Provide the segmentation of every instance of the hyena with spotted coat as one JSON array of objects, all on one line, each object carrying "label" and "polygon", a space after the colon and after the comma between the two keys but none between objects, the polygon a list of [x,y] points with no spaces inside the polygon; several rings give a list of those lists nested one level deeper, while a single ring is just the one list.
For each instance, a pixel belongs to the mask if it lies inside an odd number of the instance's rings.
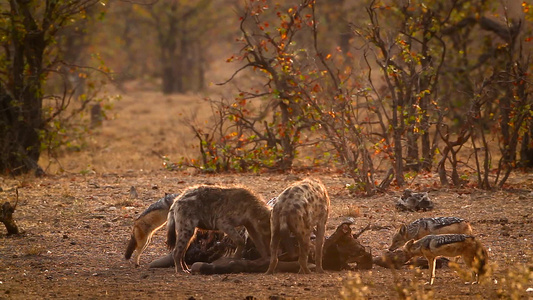
[{"label": "hyena with spotted coat", "polygon": [[266,274],[273,274],[278,263],[278,259],[277,255],[281,238],[285,233],[290,232],[295,236],[299,246],[299,257],[300,273],[311,273],[307,265],[311,235],[316,225],[315,259],[316,271],[322,273],[323,271],[322,264],[325,229],[330,207],[330,200],[326,189],[322,182],[318,179],[312,178],[308,178],[293,184],[283,191],[278,197],[277,201],[274,205],[271,214],[271,234],[270,249],[271,257],[269,267]]},{"label": "hyena with spotted coat", "polygon": [[235,257],[239,259],[246,244],[244,239],[235,227],[244,226],[263,259],[267,259],[269,255],[270,227],[270,210],[264,201],[251,191],[245,188],[239,187],[197,186],[184,191],[175,201],[168,214],[167,227],[167,246],[172,250],[177,273],[178,271],[189,272],[189,268],[184,260],[185,254],[197,229],[212,230],[219,230],[225,232],[237,246]]}]

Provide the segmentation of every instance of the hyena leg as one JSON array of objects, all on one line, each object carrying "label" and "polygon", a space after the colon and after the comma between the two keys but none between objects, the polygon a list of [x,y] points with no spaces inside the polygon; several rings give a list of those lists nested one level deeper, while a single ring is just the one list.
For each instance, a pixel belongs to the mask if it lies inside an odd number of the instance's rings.
[{"label": "hyena leg", "polygon": [[252,228],[251,226],[246,228],[251,239],[259,252],[261,256],[261,258],[265,259],[269,257],[268,250],[268,245],[265,245],[264,241],[264,237],[253,227]]},{"label": "hyena leg", "polygon": [[176,273],[182,272],[189,273],[189,269],[184,259],[188,247],[194,234],[196,229],[194,225],[190,224],[182,224],[178,225],[176,222],[176,230],[177,236],[176,245],[173,251],[174,262],[175,264]]},{"label": "hyena leg", "polygon": [[234,253],[233,258],[239,259],[243,257],[242,256],[245,246],[245,243],[244,239],[238,231],[233,226],[223,223],[225,224],[218,224],[218,229],[226,233],[231,240],[237,245],[237,248]]},{"label": "hyena leg", "polygon": [[310,233],[306,232],[305,234],[297,234],[296,233],[299,247],[299,257],[298,259],[300,267],[299,273],[307,274],[311,273],[307,265],[308,263],[308,259],[310,240]]},{"label": "hyena leg", "polygon": [[296,260],[298,256],[298,253],[296,245],[294,242],[293,238],[291,238],[291,235],[288,229],[280,232],[281,245],[281,249],[286,252],[285,256],[287,259],[285,260],[291,261]]},{"label": "hyena leg", "polygon": [[432,256],[430,257],[426,257],[427,261],[428,259],[428,264],[430,271],[430,279],[429,284],[432,285],[433,285],[435,277],[436,267],[436,258]]},{"label": "hyena leg", "polygon": [[317,227],[317,231],[315,245],[315,254],[316,272],[318,273],[322,273],[324,272],[322,266],[323,252],[323,248],[325,233],[325,223],[319,223]]},{"label": "hyena leg", "polygon": [[277,266],[278,262],[278,251],[280,243],[280,231],[279,224],[276,225],[278,226],[271,226],[272,232],[271,231],[270,253],[270,262],[269,267],[265,274],[273,274]]}]

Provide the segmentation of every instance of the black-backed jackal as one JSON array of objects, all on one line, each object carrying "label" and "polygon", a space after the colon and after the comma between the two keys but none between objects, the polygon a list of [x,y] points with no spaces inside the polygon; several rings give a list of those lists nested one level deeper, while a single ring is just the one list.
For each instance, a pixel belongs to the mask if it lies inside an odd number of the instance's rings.
[{"label": "black-backed jackal", "polygon": [[269,255],[270,227],[270,211],[265,202],[250,190],[240,187],[196,186],[186,190],[176,199],[168,214],[167,231],[167,245],[173,253],[176,271],[189,272],[189,268],[183,259],[197,228],[207,230],[220,230],[227,234],[237,246],[235,257],[239,259],[245,246],[245,240],[235,227],[244,226],[262,258],[267,259]]},{"label": "black-backed jackal", "polygon": [[393,236],[391,245],[388,250],[392,251],[395,250],[403,245],[408,241],[412,239],[418,240],[427,235],[432,234],[463,234],[472,235],[472,229],[468,221],[457,217],[437,217],[435,218],[424,218],[418,219],[407,225],[402,224],[397,232]]},{"label": "black-backed jackal", "polygon": [[483,246],[474,236],[462,234],[443,234],[439,235],[428,235],[418,240],[409,240],[401,249],[408,257],[419,256],[424,256],[428,261],[430,272],[430,279],[429,283],[432,285],[435,278],[435,266],[436,258],[440,256],[451,257],[461,256],[468,268],[472,270],[472,283],[477,283],[480,276],[487,272],[488,254],[486,250]]},{"label": "black-backed jackal", "polygon": [[134,251],[136,251],[136,255],[134,260],[136,268],[139,266],[140,256],[148,245],[154,232],[161,228],[166,223],[169,210],[178,194],[166,194],[165,196],[149,206],[146,210],[141,213],[134,222],[134,224],[130,240],[125,253],[125,258],[130,259]]},{"label": "black-backed jackal", "polygon": [[270,251],[271,255],[269,267],[266,274],[273,274],[278,262],[278,250],[282,236],[288,236],[283,232],[291,232],[295,237],[298,242],[299,248],[299,255],[298,259],[300,266],[300,273],[311,273],[307,265],[309,252],[310,240],[315,225],[317,229],[315,245],[316,271],[322,273],[323,246],[325,235],[325,229],[330,207],[330,200],[326,188],[319,179],[308,178],[293,184],[286,189],[278,196],[277,201],[273,207],[271,215],[271,232]]}]

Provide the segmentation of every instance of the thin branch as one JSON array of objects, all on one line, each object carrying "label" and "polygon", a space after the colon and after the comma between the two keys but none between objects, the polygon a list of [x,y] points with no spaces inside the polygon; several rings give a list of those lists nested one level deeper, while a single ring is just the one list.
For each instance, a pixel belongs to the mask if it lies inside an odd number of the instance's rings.
[{"label": "thin branch", "polygon": [[247,64],[243,66],[237,70],[232,74],[230,78],[225,81],[221,83],[216,83],[216,85],[220,85],[218,86],[224,85],[228,83],[234,79],[236,75],[242,71],[243,70],[249,67],[255,65],[252,63],[247,63]]},{"label": "thin branch", "polygon": [[352,235],[354,239],[358,239],[359,237],[360,236],[366,231],[370,229],[371,225],[371,223],[368,223],[367,225],[356,234],[354,234]]}]

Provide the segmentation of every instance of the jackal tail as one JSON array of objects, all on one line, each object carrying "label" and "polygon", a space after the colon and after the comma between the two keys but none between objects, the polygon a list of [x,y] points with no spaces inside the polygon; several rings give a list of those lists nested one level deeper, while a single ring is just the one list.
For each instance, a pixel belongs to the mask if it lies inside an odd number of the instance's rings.
[{"label": "jackal tail", "polygon": [[129,241],[125,254],[125,259],[129,260],[137,247],[137,242],[134,234],[132,234]]},{"label": "jackal tail", "polygon": [[146,223],[145,220],[137,220],[134,225],[133,228],[124,257],[129,260],[133,256],[132,254],[136,251],[135,261],[135,265],[139,267],[140,257],[143,252],[148,246],[155,231],[156,231],[164,225],[165,220],[157,220],[152,218],[148,221],[153,221],[153,223]]},{"label": "jackal tail", "polygon": [[476,265],[477,271],[476,273],[480,276],[481,276],[487,273],[488,269],[488,253],[485,247],[477,240],[476,239],[477,254],[476,252],[477,261]]}]

